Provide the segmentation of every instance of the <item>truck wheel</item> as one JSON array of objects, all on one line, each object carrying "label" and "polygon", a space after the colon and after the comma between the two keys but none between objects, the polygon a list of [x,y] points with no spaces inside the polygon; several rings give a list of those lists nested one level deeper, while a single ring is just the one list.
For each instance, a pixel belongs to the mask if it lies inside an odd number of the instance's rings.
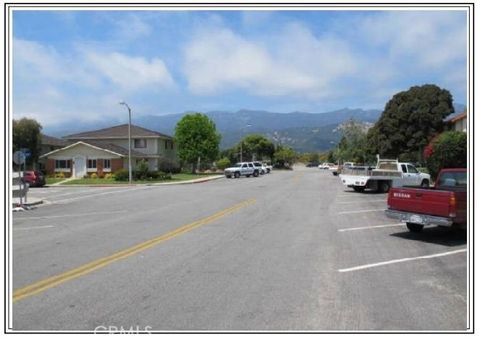
[{"label": "truck wheel", "polygon": [[240,177],[240,173],[239,172],[235,172],[234,175],[235,178],[239,178]]},{"label": "truck wheel", "polygon": [[428,179],[427,181],[426,179],[422,181],[421,184],[421,188],[429,188],[430,185]]},{"label": "truck wheel", "polygon": [[406,225],[409,231],[412,232],[418,232],[422,231],[422,230],[424,226],[420,224],[408,223],[406,223]]},{"label": "truck wheel", "polygon": [[259,174],[258,170],[255,170],[253,174],[254,177],[258,177],[259,175]]},{"label": "truck wheel", "polygon": [[365,191],[365,187],[359,186],[354,186],[353,188],[355,192],[363,192]]},{"label": "truck wheel", "polygon": [[385,182],[387,181],[383,182],[379,183],[379,184],[378,188],[381,193],[387,193],[389,191],[390,187],[390,186],[389,182]]}]

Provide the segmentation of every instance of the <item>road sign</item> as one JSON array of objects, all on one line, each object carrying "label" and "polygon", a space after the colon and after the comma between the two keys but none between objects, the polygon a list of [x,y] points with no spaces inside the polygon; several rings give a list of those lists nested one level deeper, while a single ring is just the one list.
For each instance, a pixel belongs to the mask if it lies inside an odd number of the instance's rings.
[{"label": "road sign", "polygon": [[22,151],[24,153],[25,157],[25,158],[29,158],[31,155],[31,151],[27,148],[23,148],[19,150]]},{"label": "road sign", "polygon": [[24,163],[25,161],[26,156],[25,155],[22,151],[16,151],[13,155],[13,160],[15,164],[20,165]]}]

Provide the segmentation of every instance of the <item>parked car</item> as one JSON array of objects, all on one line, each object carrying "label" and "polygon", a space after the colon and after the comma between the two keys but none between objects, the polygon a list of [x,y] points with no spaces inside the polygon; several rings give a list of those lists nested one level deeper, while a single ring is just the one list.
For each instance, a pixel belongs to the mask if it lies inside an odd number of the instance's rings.
[{"label": "parked car", "polygon": [[340,177],[344,185],[353,189],[357,192],[362,192],[366,189],[371,189],[377,191],[387,193],[392,186],[415,186],[428,187],[430,183],[430,175],[425,173],[421,173],[410,163],[404,163],[394,160],[382,159],[378,158],[377,165],[374,169],[363,167],[354,167],[344,168],[341,173]]},{"label": "parked car", "polygon": [[232,176],[235,178],[239,178],[240,176],[244,176],[248,177],[252,176],[257,177],[260,173],[258,169],[254,166],[252,162],[240,162],[242,163],[238,163],[234,166],[229,168],[224,169],[224,173],[227,178],[231,178]]},{"label": "parked car", "polygon": [[38,171],[24,171],[22,181],[26,183],[31,187],[41,187],[45,185],[46,181],[44,176],[42,172]]},{"label": "parked car", "polygon": [[263,165],[266,169],[268,174],[269,173],[271,172],[273,168],[271,164],[267,162],[263,162]]},{"label": "parked car", "polygon": [[393,188],[390,190],[387,202],[389,207],[385,212],[386,216],[390,218],[397,219],[405,223],[408,229],[413,232],[418,232],[422,230],[424,226],[430,224],[449,227],[454,226],[462,227],[467,225],[467,171],[464,167],[456,169],[445,169],[441,170],[437,178],[434,188],[423,188],[407,187]]},{"label": "parked car", "polygon": [[331,171],[334,176],[338,176],[339,172],[339,167],[338,165],[335,165],[331,166],[327,169],[330,171]]},{"label": "parked car", "polygon": [[332,163],[324,163],[322,164],[321,164],[317,167],[320,169],[330,169],[328,168],[333,167],[336,166]]},{"label": "parked car", "polygon": [[255,162],[252,162],[254,166],[258,169],[260,174],[263,175],[267,173],[268,172],[266,167],[265,167],[263,163],[257,161],[253,161]]},{"label": "parked car", "polygon": [[306,167],[318,167],[319,163],[315,162],[310,162],[306,164]]}]

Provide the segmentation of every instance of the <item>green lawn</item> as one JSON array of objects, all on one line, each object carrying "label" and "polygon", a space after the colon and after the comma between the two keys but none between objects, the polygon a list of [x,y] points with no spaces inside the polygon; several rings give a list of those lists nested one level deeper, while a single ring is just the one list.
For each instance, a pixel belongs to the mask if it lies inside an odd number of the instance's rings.
[{"label": "green lawn", "polygon": [[[128,184],[128,181],[117,181],[113,179],[101,179],[103,178],[94,179],[88,178],[90,179],[76,179],[63,183],[63,185],[124,185]],[[206,177],[206,175],[198,175],[181,173],[179,174],[173,174],[171,180],[140,180],[131,182],[134,184],[145,184],[160,183],[180,181],[194,180],[199,178]]]},{"label": "green lawn", "polygon": [[64,178],[58,178],[50,177],[46,177],[46,184],[49,185],[54,184],[58,182],[64,181],[66,179]]}]

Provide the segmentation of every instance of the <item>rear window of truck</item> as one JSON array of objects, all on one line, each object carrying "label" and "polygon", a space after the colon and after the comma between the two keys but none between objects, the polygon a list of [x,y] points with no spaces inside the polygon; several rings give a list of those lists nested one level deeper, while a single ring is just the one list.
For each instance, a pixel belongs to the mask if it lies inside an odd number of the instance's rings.
[{"label": "rear window of truck", "polygon": [[440,175],[440,176],[437,187],[439,188],[446,187],[466,187],[467,183],[467,177],[466,172],[445,172]]}]

